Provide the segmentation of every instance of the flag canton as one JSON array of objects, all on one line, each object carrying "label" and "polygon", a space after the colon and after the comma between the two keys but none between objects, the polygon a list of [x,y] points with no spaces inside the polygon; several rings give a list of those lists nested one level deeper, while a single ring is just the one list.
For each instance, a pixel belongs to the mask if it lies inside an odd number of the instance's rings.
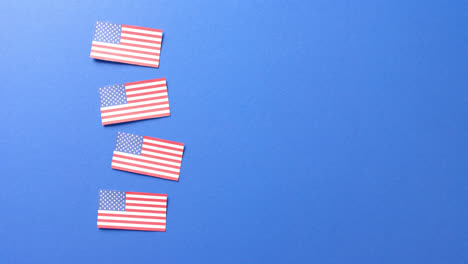
[{"label": "flag canton", "polygon": [[106,22],[102,22],[98,21],[97,23],[96,21],[94,36],[93,40],[96,41],[110,43],[116,44],[120,44],[121,28],[123,27],[119,24],[117,24]]},{"label": "flag canton", "polygon": [[141,153],[143,142],[143,136],[136,135],[128,133],[120,132],[118,132],[117,136],[117,140],[115,150],[116,151],[132,154],[137,155],[141,155]]},{"label": "flag canton", "polygon": [[125,209],[126,193],[122,191],[116,191],[100,190],[99,206],[99,210],[106,210],[121,211],[125,211]]},{"label": "flag canton", "polygon": [[100,98],[101,107],[105,107],[109,106],[125,104],[127,103],[125,84],[122,84],[118,85],[111,85],[99,88]]}]

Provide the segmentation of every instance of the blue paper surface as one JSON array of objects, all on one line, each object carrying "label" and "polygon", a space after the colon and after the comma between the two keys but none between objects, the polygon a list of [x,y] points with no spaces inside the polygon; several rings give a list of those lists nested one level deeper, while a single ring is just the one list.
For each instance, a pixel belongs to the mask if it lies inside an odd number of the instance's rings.
[{"label": "blue paper surface", "polygon": [[[252,263],[354,263],[365,264],[464,263],[468,262],[467,233],[468,65],[467,36],[468,3],[462,0],[446,1],[399,0],[387,1],[187,1],[19,1],[5,0],[0,9],[0,69],[1,89],[0,120],[1,172],[0,263]],[[109,168],[117,130],[185,142],[186,149],[179,182],[143,177]],[[171,110],[170,117],[102,127],[99,112],[98,87],[161,77],[167,77]],[[168,193],[167,231],[163,233],[96,229],[96,215],[99,189]],[[96,20],[163,29],[164,33],[159,69],[92,60],[88,57]]]}]

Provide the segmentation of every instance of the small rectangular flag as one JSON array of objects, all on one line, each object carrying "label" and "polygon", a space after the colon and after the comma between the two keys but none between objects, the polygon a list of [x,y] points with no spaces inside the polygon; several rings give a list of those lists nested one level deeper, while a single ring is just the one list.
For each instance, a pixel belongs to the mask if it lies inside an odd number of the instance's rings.
[{"label": "small rectangular flag", "polygon": [[97,59],[124,63],[158,68],[159,64],[160,52],[162,40],[162,30],[143,27],[96,21],[96,22],[90,57]]},{"label": "small rectangular flag", "polygon": [[179,180],[180,168],[185,144],[176,142],[128,133],[118,132],[117,139],[113,155],[111,168],[156,177],[177,181]]},{"label": "small rectangular flag", "polygon": [[106,190],[100,190],[99,195],[99,204],[97,224],[97,228],[116,229],[138,230],[149,231],[166,231],[167,194],[160,194],[136,192],[129,192]]},{"label": "small rectangular flag", "polygon": [[170,116],[170,113],[166,81],[165,77],[159,79],[155,79],[128,83],[115,85],[111,85],[99,88],[100,100],[100,105],[102,124],[105,125],[161,117]]}]

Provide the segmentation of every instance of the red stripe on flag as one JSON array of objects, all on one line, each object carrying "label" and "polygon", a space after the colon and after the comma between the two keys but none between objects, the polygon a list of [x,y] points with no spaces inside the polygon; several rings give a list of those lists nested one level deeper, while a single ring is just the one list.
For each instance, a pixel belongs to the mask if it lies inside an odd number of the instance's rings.
[{"label": "red stripe on flag", "polygon": [[126,199],[134,201],[143,201],[158,202],[166,202],[166,200],[164,199],[156,199],[150,198],[152,199],[148,198],[137,198],[129,197]]},{"label": "red stripe on flag", "polygon": [[135,35],[148,37],[157,38],[161,39],[162,37],[162,36],[150,34],[138,32],[131,31],[129,30],[125,30],[123,27],[122,32],[123,33],[125,33]]},{"label": "red stripe on flag", "polygon": [[155,158],[166,161],[178,163],[179,163],[180,165],[181,161],[168,158],[158,156],[149,154],[143,154],[143,152],[140,156],[151,158]]},{"label": "red stripe on flag", "polygon": [[[172,180],[176,181],[180,180],[178,178],[170,177],[169,177],[162,175],[150,173],[145,172],[137,170],[130,169],[119,167],[115,165],[112,165],[111,168],[125,171],[134,173],[141,174],[149,176],[156,177],[164,179]],[[149,211],[143,211],[146,212],[151,212]],[[131,210],[126,210],[129,211]],[[136,211],[131,211],[134,212]]]},{"label": "red stripe on flag", "polygon": [[156,208],[165,208],[168,206],[164,205],[150,205],[146,204],[134,203],[126,203],[126,206],[137,206],[141,207]]},{"label": "red stripe on flag", "polygon": [[168,96],[167,95],[163,95],[165,96],[153,97],[141,99],[133,100],[130,102],[128,103],[134,103],[147,101],[152,100],[167,99],[168,99]]},{"label": "red stripe on flag", "polygon": [[122,220],[114,220],[102,219],[98,219],[98,221],[112,223],[120,223],[133,224],[137,224],[154,225],[161,225],[165,226],[165,223],[149,222],[144,221],[140,221]]},{"label": "red stripe on flag", "polygon": [[138,29],[145,30],[149,31],[158,32],[162,33],[163,31],[159,29],[156,29],[144,27],[136,26],[126,25],[122,24],[122,28],[129,28]]},{"label": "red stripe on flag", "polygon": [[162,196],[167,197],[167,194],[159,194],[153,193],[137,192],[126,192],[126,194],[137,195],[155,196]]},{"label": "red stripe on flag", "polygon": [[122,47],[133,47],[144,48],[149,49],[156,50],[160,51],[162,49],[159,47],[148,47],[147,45],[143,45],[130,43],[120,43],[119,46]]},{"label": "red stripe on flag", "polygon": [[134,121],[146,119],[156,118],[161,117],[170,116],[170,113],[166,113],[166,114],[153,115],[141,117],[134,118],[130,118],[118,120],[110,121],[101,123],[104,125],[107,125],[119,123],[126,122]]},{"label": "red stripe on flag", "polygon": [[110,55],[114,55],[121,56],[126,58],[150,60],[157,62],[160,60],[158,59],[151,58],[144,56],[138,56],[123,54],[117,51],[114,52],[102,51],[95,50],[94,52],[102,54]]},{"label": "red stripe on flag", "polygon": [[184,146],[184,143],[176,142],[162,139],[156,138],[145,136],[144,135],[144,139],[147,139],[161,142],[166,143],[173,144],[181,146]]},{"label": "red stripe on flag", "polygon": [[178,148],[170,147],[157,144],[153,143],[145,142],[144,145],[152,146],[162,148],[169,150],[180,151],[182,151],[182,149]]},{"label": "red stripe on flag", "polygon": [[147,113],[159,111],[169,110],[171,108],[167,107],[163,107],[165,108],[151,109],[147,110],[135,111],[134,112],[118,114],[110,115],[103,117],[103,119],[113,118],[118,117],[127,116],[137,114]]},{"label": "red stripe on flag", "polygon": [[[166,87],[166,84],[162,84],[158,85],[153,85],[141,87],[131,88],[126,88],[126,91],[129,92],[138,91],[148,89],[157,88]],[[167,91],[167,89],[163,90],[157,92],[160,92]],[[130,84],[124,84],[127,86]]]},{"label": "red stripe on flag", "polygon": [[152,211],[137,209],[128,209],[124,210],[127,212],[131,212],[146,213],[151,213],[162,214],[166,215],[166,211]]},{"label": "red stripe on flag", "polygon": [[167,218],[165,217],[150,216],[132,215],[115,214],[107,213],[98,213],[98,216],[103,216],[116,217],[120,217],[137,218],[151,219],[160,220],[164,220]]},{"label": "red stripe on flag", "polygon": [[168,104],[168,102],[167,101],[163,101],[165,102],[153,103],[152,102],[148,103],[134,106],[127,107],[123,107],[129,104],[123,104],[121,108],[117,108],[111,109],[101,110],[101,113],[107,113],[116,111],[127,110],[136,109],[142,107],[156,106],[161,105]]},{"label": "red stripe on flag", "polygon": [[115,163],[131,166],[140,168],[153,170],[155,171],[167,173],[176,175],[180,174],[177,172],[171,171],[158,168],[157,168],[150,166],[140,165],[129,162],[123,161],[119,161],[115,160]]},{"label": "red stripe on flag", "polygon": [[[142,51],[131,49],[119,47],[114,47],[102,45],[96,44],[92,44],[92,48],[95,47],[99,48],[103,48],[120,51],[124,51],[131,52],[148,55],[158,55],[159,57],[160,53],[158,52],[152,52]],[[100,51],[95,51],[98,52]]]},{"label": "red stripe on flag", "polygon": [[148,83],[161,81],[165,81],[167,79],[163,78],[158,78],[156,79],[147,80],[141,81],[131,82],[129,83],[125,83],[125,85],[134,85]]},{"label": "red stripe on flag", "polygon": [[160,231],[165,232],[166,230],[166,229],[148,228],[132,227],[114,226],[98,225],[100,224],[97,225],[98,228],[113,229],[120,229],[131,230],[148,231]]},{"label": "red stripe on flag", "polygon": [[[157,41],[141,39],[137,38],[129,37],[122,37],[119,39],[124,40],[136,41],[150,44],[161,44],[161,41]],[[147,45],[150,46],[152,45]]]},{"label": "red stripe on flag", "polygon": [[90,58],[92,58],[109,61],[124,63],[136,65],[145,66],[149,67],[158,68],[158,63],[156,64],[151,64],[136,62],[125,60],[119,59],[115,59],[98,56],[95,56],[91,55]]},{"label": "red stripe on flag", "polygon": [[163,210],[159,211],[154,210],[140,209],[126,209],[126,212],[137,212],[134,210],[138,210],[138,212],[145,213],[153,213],[153,214],[155,213],[160,214],[164,213],[165,215],[166,211]]},{"label": "red stripe on flag", "polygon": [[178,155],[178,154],[169,153],[161,151],[151,149],[147,148],[145,148],[146,143],[143,143],[142,151],[143,150],[150,152],[159,154],[168,155],[173,157],[182,158],[182,154]]},{"label": "red stripe on flag", "polygon": [[149,161],[144,159],[132,157],[130,157],[118,154],[113,154],[113,157],[122,158],[135,161],[139,161],[152,164],[157,165],[163,166],[176,169],[180,169],[180,164],[179,166],[171,165],[170,165],[163,163],[153,161]]},{"label": "red stripe on flag", "polygon": [[[127,95],[127,99],[130,98],[142,96],[146,95],[150,95],[152,94],[154,95],[166,93],[168,91],[148,91],[150,92],[139,93],[137,94]],[[144,88],[147,89],[149,88]]]}]

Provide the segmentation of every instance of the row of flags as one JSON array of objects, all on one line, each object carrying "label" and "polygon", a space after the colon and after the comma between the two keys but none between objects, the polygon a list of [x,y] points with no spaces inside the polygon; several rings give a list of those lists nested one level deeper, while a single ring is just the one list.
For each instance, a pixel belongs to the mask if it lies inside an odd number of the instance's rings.
[{"label": "row of flags", "polygon": [[[99,88],[101,121],[103,125],[107,125],[161,117],[170,116],[170,111],[166,80],[165,78],[159,78],[120,84],[114,84]],[[168,140],[122,132],[118,132],[112,159],[111,168],[118,170],[175,181],[179,180],[180,170],[185,144]],[[96,24],[90,54],[91,58],[129,64],[158,68],[162,39],[162,30],[143,27],[97,21]],[[166,231],[167,194],[163,194],[109,190],[99,190],[99,205],[97,223],[97,228],[151,231]]]}]

